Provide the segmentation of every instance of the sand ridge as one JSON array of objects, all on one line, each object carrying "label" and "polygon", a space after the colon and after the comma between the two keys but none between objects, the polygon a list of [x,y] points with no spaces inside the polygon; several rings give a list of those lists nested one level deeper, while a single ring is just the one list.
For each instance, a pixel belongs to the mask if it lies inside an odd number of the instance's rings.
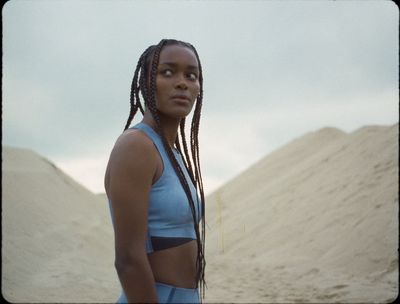
[{"label": "sand ridge", "polygon": [[113,268],[113,233],[106,203],[86,189],[60,170],[51,162],[32,151],[18,148],[3,147],[2,200],[2,294],[9,302],[95,302],[99,301],[108,302],[114,301],[119,291],[118,279]]},{"label": "sand ridge", "polygon": [[[357,303],[390,302],[398,295],[398,124],[391,126],[367,126],[348,134],[334,128],[325,128],[304,135],[274,151],[206,197],[206,253],[207,261],[206,278],[208,286],[205,303],[334,303]],[[105,195],[94,195],[60,170],[50,161],[31,150],[3,147],[2,198],[2,294],[9,302],[115,302],[120,292],[119,282],[113,265],[114,257],[113,231]]]},{"label": "sand ridge", "polygon": [[[209,196],[207,202],[207,247],[209,287],[207,295],[208,301],[249,302],[380,302],[389,301],[397,296],[398,286],[398,124],[390,127],[365,127],[348,134],[329,128],[308,134],[288,144],[267,156]],[[230,291],[222,296],[214,287],[230,280]],[[218,275],[213,272],[216,267],[220,269]]]}]

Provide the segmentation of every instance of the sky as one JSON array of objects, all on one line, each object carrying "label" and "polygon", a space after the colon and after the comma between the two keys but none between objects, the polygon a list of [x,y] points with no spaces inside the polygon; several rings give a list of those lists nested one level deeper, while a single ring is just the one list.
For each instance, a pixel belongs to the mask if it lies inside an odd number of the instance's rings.
[{"label": "sky", "polygon": [[[349,133],[365,125],[391,125],[398,122],[399,101],[398,97],[399,49],[398,33],[399,9],[392,1],[378,0],[343,1],[315,0],[281,1],[198,1],[46,0],[11,0],[4,5],[2,11],[3,32],[2,109],[2,145],[29,148],[52,161],[66,173],[94,193],[104,192],[103,181],[106,165],[115,141],[122,131],[129,113],[130,86],[138,58],[149,45],[156,44],[163,38],[172,38],[190,42],[198,51],[203,69],[204,85],[204,96],[199,138],[200,144],[200,157],[205,193],[209,194],[273,151],[294,139],[324,127],[335,127]],[[133,123],[141,121],[140,112]]]}]

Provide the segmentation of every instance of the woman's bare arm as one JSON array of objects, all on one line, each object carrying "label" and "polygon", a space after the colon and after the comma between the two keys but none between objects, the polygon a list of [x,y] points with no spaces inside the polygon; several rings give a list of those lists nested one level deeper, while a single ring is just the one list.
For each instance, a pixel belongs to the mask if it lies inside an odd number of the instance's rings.
[{"label": "woman's bare arm", "polygon": [[123,133],[117,141],[111,154],[107,170],[106,183],[107,193],[112,203],[114,219],[115,243],[115,266],[122,286],[129,302],[158,302],[153,274],[147,256],[145,248],[147,231],[148,201],[153,178],[156,171],[157,165],[154,146],[151,140],[138,130],[134,130]]}]

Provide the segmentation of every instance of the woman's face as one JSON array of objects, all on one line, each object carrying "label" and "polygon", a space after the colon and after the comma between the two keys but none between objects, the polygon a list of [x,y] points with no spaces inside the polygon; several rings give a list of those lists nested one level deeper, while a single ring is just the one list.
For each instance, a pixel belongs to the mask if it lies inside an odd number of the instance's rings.
[{"label": "woman's face", "polygon": [[198,62],[193,51],[185,46],[177,45],[164,46],[160,54],[156,82],[157,89],[156,96],[156,105],[161,114],[176,118],[184,118],[189,114],[198,95],[200,90]]}]

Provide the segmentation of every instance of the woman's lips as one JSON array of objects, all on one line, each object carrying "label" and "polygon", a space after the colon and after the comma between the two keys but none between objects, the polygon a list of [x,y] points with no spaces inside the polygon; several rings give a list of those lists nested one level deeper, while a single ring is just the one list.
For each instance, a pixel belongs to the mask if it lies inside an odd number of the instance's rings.
[{"label": "woman's lips", "polygon": [[175,95],[170,98],[172,99],[180,104],[185,104],[186,106],[186,104],[190,103],[190,98],[186,96],[182,95]]},{"label": "woman's lips", "polygon": [[175,99],[182,99],[190,101],[190,98],[188,96],[179,94],[180,95],[173,95],[172,98]]}]

